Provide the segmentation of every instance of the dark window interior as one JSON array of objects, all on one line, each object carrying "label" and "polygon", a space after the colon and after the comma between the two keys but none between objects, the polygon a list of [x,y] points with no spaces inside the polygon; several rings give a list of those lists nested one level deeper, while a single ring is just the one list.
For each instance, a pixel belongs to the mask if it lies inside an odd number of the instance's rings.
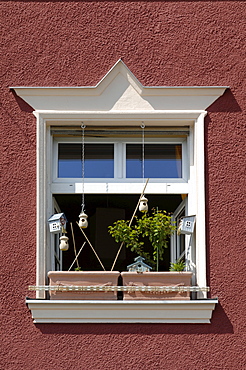
[{"label": "dark window interior", "polygon": [[[119,219],[125,219],[130,220],[134,211],[140,195],[125,195],[127,194],[107,195],[94,194],[92,195],[85,195],[85,201],[86,207],[85,211],[88,216],[88,228],[84,230],[86,234],[96,251],[105,266],[106,270],[110,270],[118,250],[119,246],[108,233],[108,226]],[[69,240],[69,251],[63,252],[63,265],[62,270],[67,271],[75,258],[70,223],[72,222],[75,238],[77,253],[85,240],[76,222],[78,222],[81,209],[81,195],[55,195],[55,198],[62,212],[64,212],[68,220],[67,229]],[[182,201],[181,195],[151,195],[147,195],[150,211],[152,207],[172,213]],[[79,264],[83,270],[103,270],[87,242],[79,257]],[[114,269],[121,271],[127,270],[127,265],[131,264],[136,256],[127,248],[123,247]],[[169,269],[170,255],[170,250],[166,249],[164,261],[160,261],[160,265],[159,270],[165,271]],[[75,263],[72,270],[76,267]]]}]

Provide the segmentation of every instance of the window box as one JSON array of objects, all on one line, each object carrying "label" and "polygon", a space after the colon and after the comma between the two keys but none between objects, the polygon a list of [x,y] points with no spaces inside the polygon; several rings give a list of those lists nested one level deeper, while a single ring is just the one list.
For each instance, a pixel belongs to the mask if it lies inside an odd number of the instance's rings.
[{"label": "window box", "polygon": [[[191,285],[192,272],[145,272],[141,273],[133,272],[122,272],[121,275],[123,279],[123,285],[131,287],[137,286],[142,287],[150,287],[150,291],[145,291],[137,290],[132,292],[130,288],[128,292],[124,292],[124,300],[190,300],[190,293],[187,291],[182,291],[182,287],[186,287]],[[158,292],[158,287],[167,287],[167,292]],[[180,288],[180,291],[168,291],[170,287]],[[156,291],[151,291],[151,287],[157,287]]]},{"label": "window box", "polygon": [[[80,272],[50,271],[48,274],[51,289],[49,290],[50,300],[117,300],[117,291],[123,291],[123,300],[190,300],[190,293],[187,287],[190,287],[192,272],[146,272],[142,273],[132,272],[122,272],[121,274],[118,271],[92,271]],[[123,287],[117,285],[120,274],[123,278]]]},{"label": "window box", "polygon": [[[121,274],[117,271],[81,271],[72,271],[68,272],[64,271],[49,271],[48,275],[50,282],[50,286],[55,287],[57,286],[57,290],[50,290],[50,299],[53,300],[117,300],[117,291],[97,290],[93,291],[93,286],[96,289],[100,289],[99,286],[106,287],[118,286],[118,279]],[[79,290],[79,287],[89,287],[92,289],[83,291]],[[78,291],[72,290],[69,291],[68,286],[74,287],[78,287]]]}]

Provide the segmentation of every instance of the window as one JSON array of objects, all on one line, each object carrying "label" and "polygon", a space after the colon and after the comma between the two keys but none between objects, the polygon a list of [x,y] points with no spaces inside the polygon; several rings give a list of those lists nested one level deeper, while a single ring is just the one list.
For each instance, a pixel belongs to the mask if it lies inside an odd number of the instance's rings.
[{"label": "window", "polygon": [[[111,139],[106,137],[93,140],[90,136],[90,127],[85,128],[85,135],[84,156],[85,160],[84,167],[84,177],[87,179],[108,179],[112,183],[112,179],[122,181],[122,179],[143,179],[143,146],[141,142],[141,127],[134,127],[135,136],[139,136],[134,139],[128,137]],[[174,138],[166,137],[160,138],[154,137],[145,139],[144,144],[144,178],[159,179],[187,180],[188,165],[187,138],[189,134],[189,127],[183,129],[182,134],[183,138]],[[77,178],[78,179],[82,177],[82,150],[81,137],[69,138],[59,137],[59,131],[52,127],[51,131],[54,138],[54,156],[53,179],[56,180]],[[171,133],[175,136],[175,127]],[[155,133],[152,126],[152,137]],[[165,135],[170,135],[170,130]],[[100,129],[97,129],[97,133],[100,133]],[[161,130],[163,136],[165,131]],[[110,128],[108,132],[110,135]],[[79,132],[79,126],[77,131]]]},{"label": "window", "polygon": [[[180,211],[190,215],[196,215],[196,229],[193,238],[177,241],[175,249],[171,252],[174,259],[182,254],[185,248],[187,258],[194,273],[193,283],[201,287],[206,285],[205,199],[204,162],[204,118],[206,114],[206,108],[225,92],[226,87],[143,87],[136,78],[120,59],[96,87],[53,88],[17,87],[11,88],[33,108],[37,121],[37,286],[45,285],[47,281],[47,272],[51,269],[54,250],[46,221],[54,211],[54,199],[61,202],[60,196],[80,196],[82,188],[79,172],[79,155],[80,141],[71,139],[70,130],[74,133],[83,121],[88,126],[104,129],[109,126],[117,131],[121,127],[130,128],[138,126],[144,121],[146,127],[153,128],[156,134],[159,128],[172,132],[167,139],[159,136],[146,138],[146,177],[149,171],[152,180],[148,185],[147,195],[165,198],[179,197],[180,201],[174,204],[178,209],[185,196],[185,211]],[[113,135],[109,137],[107,132],[101,146],[94,135],[86,150],[88,168],[95,168],[89,174],[85,186],[85,194],[104,198],[118,196],[117,202],[125,197],[141,193],[142,183],[140,168],[140,142],[132,135]],[[126,322],[153,322],[152,311],[146,310],[148,318],[137,321],[126,319]],[[53,142],[53,128],[57,131],[59,127],[66,132]],[[184,319],[180,318],[178,322],[209,322],[209,319]],[[177,322],[171,312],[168,321],[164,318],[159,322]],[[194,307],[199,304],[204,306],[206,302],[189,302],[189,307]],[[67,145],[72,143],[74,152],[71,159]],[[46,293],[41,290],[37,292],[37,297],[44,298]],[[183,128],[188,128],[190,134],[182,137]],[[138,304],[138,312],[143,313],[144,305]],[[101,172],[101,160],[108,173]],[[201,292],[197,295],[201,298],[206,298],[206,292]],[[151,164],[153,160],[161,170],[156,172],[156,167]],[[53,144],[57,141],[56,154]],[[67,322],[76,322],[70,317]],[[70,198],[70,209],[74,200]],[[126,137],[127,141],[117,139]],[[94,151],[90,145],[96,145]],[[179,217],[178,211],[172,210]],[[195,311],[197,315],[201,307]],[[124,197],[117,195],[124,193]],[[105,320],[100,322],[113,322]],[[175,134],[171,131],[175,128]],[[212,309],[210,305],[210,317]],[[178,302],[176,306],[181,307]],[[52,306],[44,303],[48,307]]]},{"label": "window", "polygon": [[[182,201],[181,188],[179,194],[164,194],[163,189],[162,179],[167,179],[174,184],[178,181],[181,186],[186,184],[189,171],[187,148],[189,144],[189,127],[181,129],[173,126],[172,131],[164,129],[164,127],[151,127],[151,130],[146,127],[144,145],[141,138],[142,130],[140,126],[132,126],[129,133],[125,128],[103,128],[87,125],[85,131],[84,160],[84,172],[86,212],[89,217],[89,226],[86,232],[107,270],[111,269],[118,247],[108,232],[108,227],[119,219],[131,219],[145,181],[142,177],[144,168],[145,179],[150,177],[150,186],[152,186],[152,194],[146,189],[150,207],[173,213]],[[84,240],[76,224],[80,212],[81,194],[70,194],[70,190],[67,185],[77,188],[81,187],[82,181],[82,157],[81,130],[79,126],[66,132],[71,136],[64,137],[64,130],[51,126],[51,134],[53,143],[52,194],[55,202],[73,225],[73,231],[76,235],[76,241],[80,246]],[[82,270],[100,270],[100,265],[91,250],[85,248],[80,256]],[[126,269],[136,256],[124,247],[119,256],[115,269],[121,271]],[[165,251],[165,257],[159,269],[168,271],[172,251],[183,236],[171,241],[169,249]],[[74,258],[74,252],[72,248],[64,253],[63,264],[58,268],[67,271]],[[130,189],[134,182],[138,185],[139,191],[135,192]],[[68,238],[72,241],[71,231],[68,224]],[[120,184],[124,189],[120,192],[116,190]],[[91,194],[91,189],[94,184],[95,191]],[[177,131],[180,137],[174,136]],[[94,182],[98,183],[97,189]],[[93,135],[98,136],[92,139]]]},{"label": "window", "polygon": [[[155,144],[144,144],[144,172],[146,177],[151,178],[182,178],[182,144],[161,144],[157,143]],[[142,177],[142,148],[141,144],[126,144],[126,178],[137,178]]]},{"label": "window", "polygon": [[[124,155],[122,151],[124,149],[126,153],[126,178],[142,178],[142,144],[127,144],[123,147],[118,148],[117,144],[111,144],[93,143],[85,145],[85,178],[114,178],[114,154],[116,158]],[[144,153],[145,177],[156,178],[182,178],[182,144],[150,144],[146,143],[144,147]],[[81,178],[81,163],[82,145],[74,143],[58,143],[58,178]]]},{"label": "window", "polygon": [[[114,144],[95,144],[86,144],[84,149],[85,151],[85,178],[114,178]],[[65,143],[58,143],[58,178],[78,178],[82,177],[81,169],[81,165],[82,145],[74,143],[73,144]]]}]

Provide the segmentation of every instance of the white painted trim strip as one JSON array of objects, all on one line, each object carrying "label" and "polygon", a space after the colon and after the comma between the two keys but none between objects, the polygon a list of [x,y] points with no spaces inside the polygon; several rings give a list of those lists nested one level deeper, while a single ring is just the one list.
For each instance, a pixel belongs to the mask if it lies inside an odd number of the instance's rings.
[{"label": "white painted trim strip", "polygon": [[78,114],[82,114],[86,116],[92,116],[92,118],[100,116],[111,117],[119,117],[124,116],[133,117],[138,116],[143,119],[143,116],[150,116],[152,117],[159,116],[161,117],[169,114],[171,119],[174,115],[185,116],[192,114],[196,117],[201,114],[206,114],[207,112],[202,109],[192,109],[158,110],[128,110],[106,111],[99,110],[95,111],[91,110],[92,111],[86,110],[48,110],[36,109],[34,114],[40,113],[38,114],[55,114],[60,113],[58,114],[63,115],[70,114],[68,115]]},{"label": "white painted trim strip", "polygon": [[[168,126],[185,126],[189,125],[202,114],[207,114],[203,109],[192,110],[188,109],[182,110],[140,110],[108,111],[62,110],[57,109],[55,110],[47,110],[37,109],[32,113],[36,116],[39,114],[42,118],[51,121],[46,124],[58,125],[61,126],[65,121],[67,126],[74,125],[74,121],[81,121],[81,119],[85,120],[90,123],[91,122],[99,126],[104,125],[106,121],[108,126],[117,126],[117,123],[121,123],[124,122],[124,126],[130,126],[134,123],[135,124],[144,120],[149,127],[158,125],[163,126],[163,120],[168,120]],[[52,122],[52,120],[59,120],[56,122]],[[188,123],[187,120],[191,120]]]},{"label": "white painted trim strip", "polygon": [[183,323],[194,323],[198,324],[205,323],[209,323],[218,300],[214,299],[189,301],[175,301],[171,300],[161,301],[91,301],[76,300],[72,301],[58,300],[54,301],[50,300],[31,300],[27,299],[26,304],[31,311],[34,322],[39,324],[44,323],[174,323],[178,324]]}]

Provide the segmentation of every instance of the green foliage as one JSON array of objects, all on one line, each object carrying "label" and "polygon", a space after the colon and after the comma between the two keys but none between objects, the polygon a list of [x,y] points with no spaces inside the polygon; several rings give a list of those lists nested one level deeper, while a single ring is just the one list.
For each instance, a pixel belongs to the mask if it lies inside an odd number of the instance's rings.
[{"label": "green foliage", "polygon": [[185,262],[183,261],[178,260],[174,263],[171,263],[170,265],[170,269],[168,270],[173,271],[179,271],[179,272],[184,270],[185,268]]},{"label": "green foliage", "polygon": [[82,271],[82,268],[81,267],[77,267],[73,270],[78,271]]},{"label": "green foliage", "polygon": [[[113,226],[109,226],[109,233],[118,243],[122,242],[135,253],[145,258],[147,263],[153,267],[158,260],[163,260],[164,249],[168,247],[168,242],[170,237],[176,229],[175,225],[171,221],[171,216],[164,211],[153,209],[152,214],[143,213],[141,219],[135,216],[133,225],[129,226],[130,221],[120,220],[116,221]],[[153,248],[153,252],[150,254],[144,250],[144,238],[148,238]]]}]

